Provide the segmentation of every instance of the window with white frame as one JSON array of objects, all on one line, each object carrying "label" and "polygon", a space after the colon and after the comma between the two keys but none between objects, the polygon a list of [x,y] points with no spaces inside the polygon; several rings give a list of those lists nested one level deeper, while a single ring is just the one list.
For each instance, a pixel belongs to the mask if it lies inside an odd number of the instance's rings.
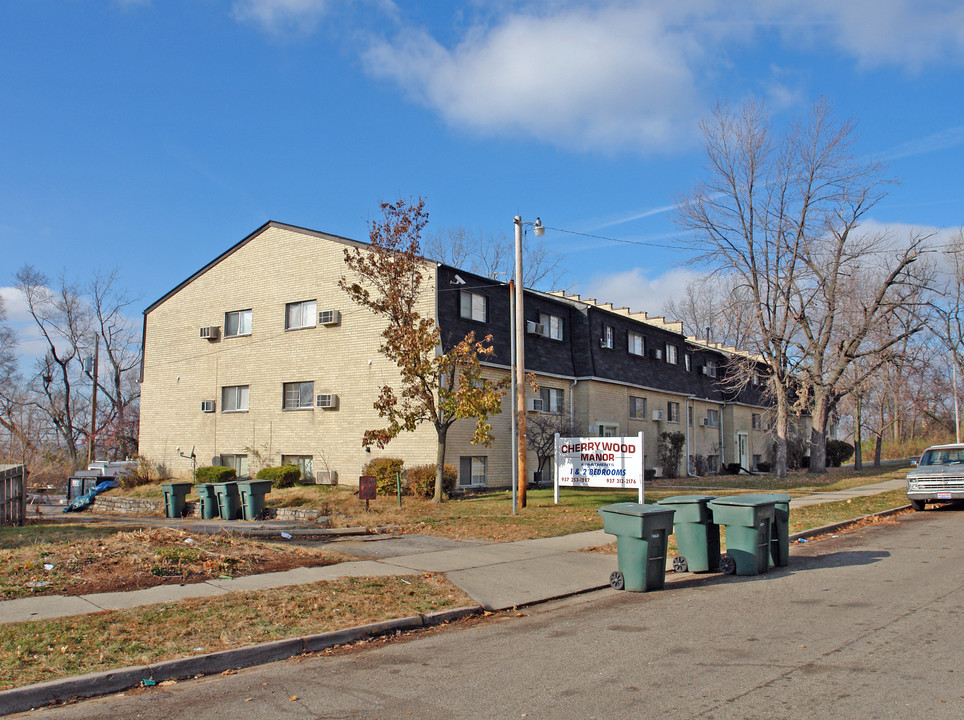
[{"label": "window with white frame", "polygon": [[460,471],[459,484],[462,486],[485,486],[487,483],[487,457],[483,456],[462,456],[460,459]]},{"label": "window with white frame", "polygon": [[487,296],[482,294],[464,290],[460,291],[460,315],[462,318],[482,322],[486,322],[487,318]]},{"label": "window with white frame", "polygon": [[608,349],[613,349],[614,345],[614,328],[608,325],[604,325],[601,340],[601,347]]},{"label": "window with white frame", "polygon": [[615,424],[600,423],[598,427],[599,432],[598,433],[600,437],[619,437],[619,426]]},{"label": "window with white frame", "polygon": [[539,323],[545,327],[546,336],[552,339],[559,340],[563,340],[563,319],[558,316],[539,312]]},{"label": "window with white frame", "polygon": [[647,419],[647,399],[643,397],[630,396],[630,418],[634,419],[643,420]]},{"label": "window with white frame", "polygon": [[707,359],[705,363],[705,374],[711,377],[717,377],[718,368],[718,364],[716,360],[712,359]]},{"label": "window with white frame", "polygon": [[667,420],[671,422],[680,423],[680,403],[669,401],[667,403]]},{"label": "window with white frame", "polygon": [[286,304],[285,325],[285,330],[315,327],[317,318],[316,313],[316,300],[305,301],[290,303]]},{"label": "window with white frame", "polygon": [[221,406],[222,412],[246,412],[249,408],[249,386],[226,386],[222,388],[222,397]]},{"label": "window with white frame", "polygon": [[690,354],[684,354],[684,366],[686,371],[691,371],[691,362],[692,362]]},{"label": "window with white frame", "polygon": [[542,387],[539,392],[543,403],[543,411],[552,414],[563,414],[565,410],[564,398],[565,394],[564,390],[556,388]]},{"label": "window with white frame", "polygon": [[707,409],[706,420],[705,425],[711,427],[717,428],[720,427],[720,411],[717,409]]},{"label": "window with white frame", "polygon": [[225,313],[225,337],[230,337],[247,335],[251,335],[252,321],[252,310],[246,310],[234,311]]},{"label": "window with white frame", "polygon": [[298,467],[301,471],[301,475],[302,479],[310,479],[313,477],[312,468],[312,462],[313,456],[307,455],[282,455],[281,458],[282,465],[292,465]]},{"label": "window with white frame", "polygon": [[283,388],[283,409],[309,409],[313,407],[314,393],[314,384],[311,380],[307,382],[300,382],[284,383]]},{"label": "window with white frame", "polygon": [[761,414],[757,413],[751,413],[751,426],[753,430],[762,430],[762,419]]},{"label": "window with white frame", "polygon": [[221,454],[220,459],[221,466],[233,468],[238,477],[244,477],[248,475],[248,463],[246,454]]},{"label": "window with white frame", "polygon": [[629,330],[628,335],[628,353],[641,356],[645,354],[645,344],[643,335]]},{"label": "window with white frame", "polygon": [[678,364],[678,350],[677,346],[666,343],[665,348],[665,358],[667,363],[674,364]]}]

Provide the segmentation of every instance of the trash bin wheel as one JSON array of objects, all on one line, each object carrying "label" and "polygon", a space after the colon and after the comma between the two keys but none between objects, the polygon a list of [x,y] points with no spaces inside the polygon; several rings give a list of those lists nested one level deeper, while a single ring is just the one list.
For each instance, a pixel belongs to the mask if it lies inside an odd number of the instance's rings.
[{"label": "trash bin wheel", "polygon": [[617,570],[612,572],[610,578],[610,583],[611,587],[617,590],[622,590],[625,585],[625,581],[623,573]]},{"label": "trash bin wheel", "polygon": [[720,560],[720,570],[725,574],[730,575],[735,573],[736,569],[736,563],[734,559],[727,555],[723,555]]},{"label": "trash bin wheel", "polygon": [[673,571],[677,573],[683,573],[688,571],[688,565],[686,559],[682,556],[676,556],[672,562]]},{"label": "trash bin wheel", "polygon": [[911,500],[910,502],[912,507],[914,511],[924,511],[926,507],[926,501],[922,500]]}]

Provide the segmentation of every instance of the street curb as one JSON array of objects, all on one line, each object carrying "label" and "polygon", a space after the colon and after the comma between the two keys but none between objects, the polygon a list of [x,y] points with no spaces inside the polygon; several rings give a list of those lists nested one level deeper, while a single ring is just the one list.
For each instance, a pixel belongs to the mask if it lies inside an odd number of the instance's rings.
[{"label": "street curb", "polygon": [[0,692],[0,716],[32,710],[49,704],[83,699],[120,692],[138,686],[143,680],[151,680],[155,683],[217,673],[265,664],[393,633],[435,627],[451,621],[482,614],[485,610],[480,606],[466,606],[306,636],[281,640],[146,665],[128,667],[45,682]]},{"label": "street curb", "polygon": [[862,521],[874,517],[887,517],[911,509],[911,505],[907,504],[899,507],[865,515],[860,517],[838,522],[796,533],[790,535],[789,539],[791,543],[800,539],[806,539],[816,536],[845,529]]}]

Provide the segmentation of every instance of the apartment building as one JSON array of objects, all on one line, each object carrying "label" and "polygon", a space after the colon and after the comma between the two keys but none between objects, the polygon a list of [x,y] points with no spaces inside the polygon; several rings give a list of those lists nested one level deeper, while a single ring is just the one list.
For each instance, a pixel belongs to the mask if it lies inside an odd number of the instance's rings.
[{"label": "apartment building", "polygon": [[[385,424],[372,407],[383,385],[396,382],[398,370],[378,352],[384,321],[350,302],[337,283],[347,273],[344,250],[365,243],[271,221],[207,264],[144,311],[140,452],[176,476],[189,476],[194,463],[233,465],[240,474],[254,473],[263,464],[293,463],[317,481],[355,485],[365,463],[375,456],[402,457],[408,466],[435,462],[436,436],[430,425],[400,436],[384,449],[362,447],[363,432]],[[727,390],[719,380],[738,351],[683,335],[681,324],[577,296],[525,291],[525,364],[538,380],[538,394],[529,388],[528,413],[566,414],[592,436],[645,435],[646,467],[656,468],[658,435],[667,430],[685,434],[689,469],[712,472],[731,462],[751,470],[767,455],[766,404],[761,387],[751,382],[737,392]],[[495,378],[509,373],[511,337],[509,288],[506,284],[427,260],[421,313],[437,320],[445,350],[473,330],[478,338],[491,334],[494,351],[486,370]],[[511,484],[511,398],[504,398],[502,414],[492,417],[494,443],[488,448],[470,444],[474,421],[460,421],[449,431],[446,461],[458,467],[462,487],[502,487]],[[536,457],[528,462],[531,480]]]}]

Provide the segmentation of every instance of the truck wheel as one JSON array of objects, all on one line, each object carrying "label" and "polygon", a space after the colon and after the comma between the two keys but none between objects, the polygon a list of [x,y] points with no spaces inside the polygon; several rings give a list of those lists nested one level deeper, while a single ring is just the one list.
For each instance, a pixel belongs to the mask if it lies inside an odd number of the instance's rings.
[{"label": "truck wheel", "polygon": [[924,511],[926,506],[926,500],[913,500],[913,498],[910,502],[913,510],[918,511]]}]

